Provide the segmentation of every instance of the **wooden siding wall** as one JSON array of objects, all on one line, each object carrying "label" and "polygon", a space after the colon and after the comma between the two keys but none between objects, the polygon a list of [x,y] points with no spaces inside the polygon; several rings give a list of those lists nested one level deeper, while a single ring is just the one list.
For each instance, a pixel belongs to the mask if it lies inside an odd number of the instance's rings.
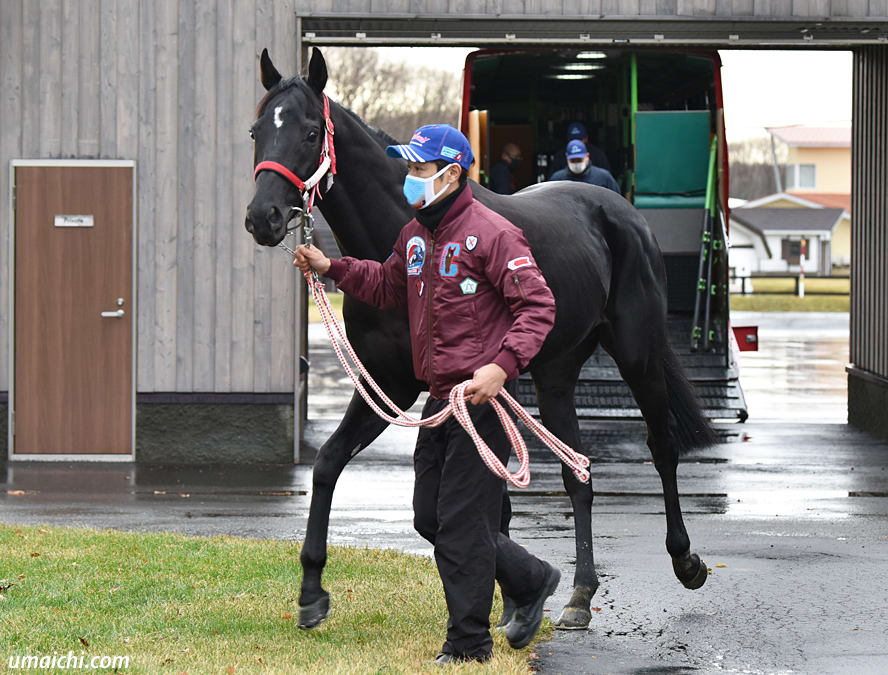
[{"label": "wooden siding wall", "polygon": [[296,19],[292,0],[1,0],[0,5],[0,259],[0,390],[8,390],[8,182],[10,158],[135,158],[138,172],[138,392],[293,392],[295,275],[279,251],[256,246],[243,226],[245,208],[252,195],[252,145],[248,133],[257,99],[264,93],[258,78],[258,55],[266,45],[282,73],[293,74],[296,61]]},{"label": "wooden siding wall", "polygon": [[498,16],[595,17],[603,15],[609,17],[637,16],[730,17],[744,18],[751,17],[885,17],[888,13],[888,0],[295,0],[297,12],[302,15],[362,15],[409,14],[421,17],[439,16],[447,14],[462,16]]},{"label": "wooden siding wall", "polygon": [[854,50],[853,83],[852,193],[851,274],[850,360],[858,368],[888,379],[888,47],[861,47]]}]

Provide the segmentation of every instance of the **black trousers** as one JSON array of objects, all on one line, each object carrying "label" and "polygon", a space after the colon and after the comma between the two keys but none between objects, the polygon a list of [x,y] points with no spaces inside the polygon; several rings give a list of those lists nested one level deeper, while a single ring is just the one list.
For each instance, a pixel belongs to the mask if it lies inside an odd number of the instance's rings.
[{"label": "black trousers", "polygon": [[[495,578],[499,583],[503,592],[521,606],[533,598],[544,582],[546,569],[542,562],[500,532],[503,503],[504,483],[486,467],[470,437],[452,416],[441,427],[420,429],[415,450],[414,526],[418,533],[434,545],[435,558],[444,589],[449,615],[447,637],[443,652],[474,658],[483,658],[492,651],[492,641],[489,624]],[[501,461],[505,461],[510,451],[510,443],[492,407],[487,404],[476,406],[469,404],[468,408],[476,429]],[[423,410],[423,418],[432,415],[444,408],[448,401],[430,397]]]}]

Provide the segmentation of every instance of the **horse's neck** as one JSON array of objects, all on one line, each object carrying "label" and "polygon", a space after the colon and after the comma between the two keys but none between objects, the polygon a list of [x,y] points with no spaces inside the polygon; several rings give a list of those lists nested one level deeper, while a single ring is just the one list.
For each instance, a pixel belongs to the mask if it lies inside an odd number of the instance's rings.
[{"label": "horse's neck", "polygon": [[333,187],[318,205],[333,232],[344,255],[379,260],[387,258],[402,227],[411,217],[411,210],[404,200],[402,186],[405,170],[401,163],[388,157],[372,135],[372,131],[339,106],[334,104],[331,112],[335,126],[335,149],[337,169]]}]

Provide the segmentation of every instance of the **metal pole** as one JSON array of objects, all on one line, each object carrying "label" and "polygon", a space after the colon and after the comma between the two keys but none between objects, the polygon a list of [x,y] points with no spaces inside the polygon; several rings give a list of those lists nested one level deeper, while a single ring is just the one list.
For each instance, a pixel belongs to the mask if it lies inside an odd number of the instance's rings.
[{"label": "metal pole", "polygon": [[[308,349],[307,320],[307,293],[306,284],[297,273],[297,289],[294,300],[294,317],[295,321],[294,330],[294,369],[294,416],[293,439],[293,460],[295,464],[301,462],[301,443],[307,411],[308,377],[302,373],[303,357],[307,358]],[[303,60],[302,19],[297,15],[295,21],[295,34],[294,57],[296,74],[302,74]]]},{"label": "metal pole", "polygon": [[800,245],[800,271],[798,279],[798,296],[803,299],[805,295],[804,281],[805,282],[804,264],[805,260],[807,244],[807,239],[802,238]]},{"label": "metal pole", "polygon": [[638,109],[638,75],[637,56],[634,52],[631,56],[630,108],[630,137],[632,152],[632,162],[631,183],[628,187],[634,203],[636,184],[636,117]]},{"label": "metal pole", "polygon": [[783,192],[783,188],[777,160],[774,135],[769,131],[772,153],[772,163],[774,174],[777,193]]},{"label": "metal pole", "polygon": [[703,335],[703,329],[700,324],[700,314],[704,300],[703,294],[709,295],[709,283],[704,275],[707,268],[707,263],[712,254],[713,223],[711,207],[714,197],[714,183],[715,157],[717,149],[715,137],[711,141],[708,167],[704,215],[701,239],[701,247],[696,284],[696,290],[691,337],[691,351],[696,352]]},{"label": "metal pole", "polygon": [[704,351],[709,351],[711,347],[711,342],[712,338],[710,326],[711,312],[711,306],[714,288],[712,280],[713,265],[719,242],[717,236],[714,225],[716,216],[714,212],[715,200],[715,180],[713,177],[713,192],[711,200],[711,207],[708,212],[710,221],[710,246],[709,253],[707,257],[707,265],[703,328],[702,335]]}]

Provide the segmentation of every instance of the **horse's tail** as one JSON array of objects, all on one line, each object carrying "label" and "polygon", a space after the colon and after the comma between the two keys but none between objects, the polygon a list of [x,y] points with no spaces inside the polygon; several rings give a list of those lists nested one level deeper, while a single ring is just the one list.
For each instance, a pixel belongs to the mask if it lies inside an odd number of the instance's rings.
[{"label": "horse's tail", "polygon": [[671,346],[667,342],[663,359],[664,371],[670,410],[674,420],[673,431],[678,447],[678,452],[682,454],[692,449],[710,447],[719,443],[719,438],[705,415],[692,385],[687,378],[679,359]]}]

